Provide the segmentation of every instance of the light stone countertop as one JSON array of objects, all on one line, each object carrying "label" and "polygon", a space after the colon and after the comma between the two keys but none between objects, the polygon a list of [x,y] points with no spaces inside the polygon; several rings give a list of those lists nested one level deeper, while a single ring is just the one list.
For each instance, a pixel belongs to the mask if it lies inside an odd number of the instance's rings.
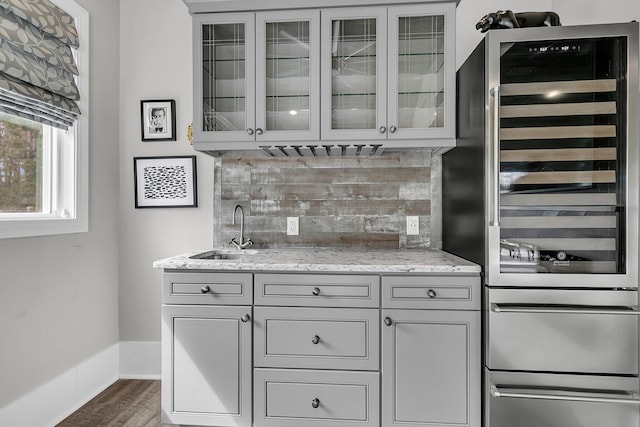
[{"label": "light stone countertop", "polygon": [[193,252],[155,261],[152,267],[170,270],[229,270],[252,271],[324,272],[414,273],[479,274],[481,270],[479,265],[440,250],[432,249],[413,249],[409,250],[395,249],[314,248],[264,249],[251,250],[247,248],[245,256],[238,251],[230,251],[227,247],[218,249],[237,257],[232,259],[193,259],[189,257],[206,251]]}]

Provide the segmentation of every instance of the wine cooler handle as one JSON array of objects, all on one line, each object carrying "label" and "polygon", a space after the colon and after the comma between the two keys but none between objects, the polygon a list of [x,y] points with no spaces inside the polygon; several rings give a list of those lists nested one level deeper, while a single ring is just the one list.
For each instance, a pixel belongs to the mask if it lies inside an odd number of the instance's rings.
[{"label": "wine cooler handle", "polygon": [[500,183],[499,179],[500,169],[500,110],[499,106],[500,98],[500,86],[498,85],[489,90],[490,98],[490,115],[492,122],[488,128],[491,133],[489,139],[491,146],[491,178],[489,183],[490,187],[491,201],[491,212],[489,220],[492,226],[499,226],[499,201]]},{"label": "wine cooler handle", "polygon": [[623,315],[640,316],[640,306],[582,306],[560,305],[528,305],[506,304],[491,303],[490,307],[492,312],[497,313],[526,313],[549,314],[581,314],[596,315],[600,314],[607,315]]},{"label": "wine cooler handle", "polygon": [[620,392],[621,397],[617,397],[608,390],[607,394],[611,394],[611,397],[607,396],[603,396],[603,392],[599,392],[595,389],[593,394],[586,393],[582,394],[573,394],[569,391],[566,393],[558,394],[556,389],[552,392],[546,393],[544,389],[537,388],[529,390],[525,389],[513,391],[504,388],[504,390],[497,386],[491,384],[490,391],[491,396],[495,398],[516,398],[533,399],[582,402],[611,403],[640,405],[640,399],[633,397],[636,393],[628,392]]}]

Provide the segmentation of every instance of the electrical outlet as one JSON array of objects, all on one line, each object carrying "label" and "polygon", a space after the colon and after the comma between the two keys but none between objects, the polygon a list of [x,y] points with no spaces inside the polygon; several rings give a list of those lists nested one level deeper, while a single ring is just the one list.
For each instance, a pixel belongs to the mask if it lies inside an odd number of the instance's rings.
[{"label": "electrical outlet", "polygon": [[407,235],[419,235],[419,217],[417,216],[408,216],[406,217],[407,225]]},{"label": "electrical outlet", "polygon": [[299,235],[299,218],[297,217],[287,217],[287,235]]}]

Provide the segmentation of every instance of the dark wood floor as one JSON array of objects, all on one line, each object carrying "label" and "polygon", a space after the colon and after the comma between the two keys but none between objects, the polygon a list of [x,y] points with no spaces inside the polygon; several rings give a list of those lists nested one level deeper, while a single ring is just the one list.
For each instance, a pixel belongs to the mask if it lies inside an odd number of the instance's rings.
[{"label": "dark wood floor", "polygon": [[160,420],[160,380],[118,380],[105,390],[60,423],[56,427],[95,427],[102,426],[149,427],[170,426],[167,424],[162,424]]}]

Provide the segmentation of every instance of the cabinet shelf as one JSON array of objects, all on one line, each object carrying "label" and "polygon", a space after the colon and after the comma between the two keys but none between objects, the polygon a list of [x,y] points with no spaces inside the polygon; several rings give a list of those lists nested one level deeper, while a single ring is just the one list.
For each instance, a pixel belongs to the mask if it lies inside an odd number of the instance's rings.
[{"label": "cabinet shelf", "polygon": [[277,94],[273,95],[266,95],[266,98],[270,100],[285,99],[294,99],[307,98],[307,99],[311,96],[308,94],[288,94],[282,95]]},{"label": "cabinet shelf", "polygon": [[284,57],[282,56],[280,57],[268,57],[267,56],[266,61],[275,61],[279,62],[282,61],[308,61],[311,59],[307,56],[288,56]]}]

